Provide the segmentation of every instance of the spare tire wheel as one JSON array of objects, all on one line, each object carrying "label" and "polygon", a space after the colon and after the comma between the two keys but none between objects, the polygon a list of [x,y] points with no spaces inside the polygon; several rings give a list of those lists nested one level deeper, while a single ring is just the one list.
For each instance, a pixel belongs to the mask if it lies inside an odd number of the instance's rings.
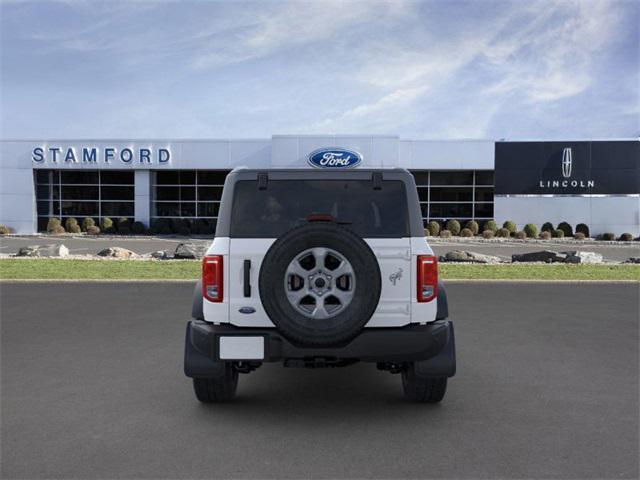
[{"label": "spare tire wheel", "polygon": [[313,346],[330,346],[340,344],[350,340],[358,334],[373,314],[378,304],[381,290],[381,275],[376,257],[366,242],[348,228],[329,222],[314,222],[292,229],[275,241],[267,252],[262,263],[259,276],[259,290],[262,303],[267,314],[282,334],[295,343]]}]

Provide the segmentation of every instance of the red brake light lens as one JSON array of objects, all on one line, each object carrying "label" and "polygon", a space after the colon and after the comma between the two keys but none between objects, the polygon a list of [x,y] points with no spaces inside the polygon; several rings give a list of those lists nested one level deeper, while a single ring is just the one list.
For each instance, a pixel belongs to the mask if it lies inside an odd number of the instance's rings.
[{"label": "red brake light lens", "polygon": [[202,263],[202,295],[209,301],[219,303],[223,301],[223,255],[210,255],[204,257]]},{"label": "red brake light lens", "polygon": [[428,302],[437,297],[438,291],[438,277],[437,258],[432,255],[419,255],[417,258],[417,302]]}]

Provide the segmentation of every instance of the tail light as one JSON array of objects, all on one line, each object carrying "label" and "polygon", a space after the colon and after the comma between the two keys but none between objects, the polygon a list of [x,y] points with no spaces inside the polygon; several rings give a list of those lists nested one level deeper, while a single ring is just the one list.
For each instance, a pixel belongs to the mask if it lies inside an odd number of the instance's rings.
[{"label": "tail light", "polygon": [[211,302],[223,302],[223,255],[210,255],[203,258],[202,269],[202,296]]},{"label": "tail light", "polygon": [[417,258],[417,302],[428,302],[436,298],[438,291],[438,281],[437,258],[432,255],[419,255]]}]

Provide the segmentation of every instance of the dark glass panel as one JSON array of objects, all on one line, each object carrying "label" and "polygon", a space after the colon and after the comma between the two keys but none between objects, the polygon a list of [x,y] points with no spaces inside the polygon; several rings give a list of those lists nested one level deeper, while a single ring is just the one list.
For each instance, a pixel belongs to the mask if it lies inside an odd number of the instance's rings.
[{"label": "dark glass panel", "polygon": [[198,186],[198,200],[210,201],[215,200],[220,200],[222,195],[223,187],[202,187]]},{"label": "dark glass panel", "polygon": [[494,171],[476,171],[476,185],[493,185],[494,183]]},{"label": "dark glass panel", "polygon": [[479,203],[475,205],[475,218],[493,218],[494,212],[494,203]]},{"label": "dark glass panel", "polygon": [[472,214],[472,204],[447,203],[445,204],[436,204],[432,203],[430,206],[430,217],[445,218],[471,218]]},{"label": "dark glass panel", "polygon": [[156,187],[156,200],[169,201],[179,201],[179,187]]},{"label": "dark glass panel", "polygon": [[135,181],[135,175],[133,171],[101,171],[101,184],[107,184],[134,185]]},{"label": "dark glass panel", "polygon": [[431,187],[431,194],[430,201],[435,202],[439,201],[456,202],[472,201],[473,197],[473,191],[472,187],[466,188],[435,187]]},{"label": "dark glass panel", "polygon": [[59,186],[54,184],[52,188],[52,197],[54,200],[59,199],[60,199],[60,188]]},{"label": "dark glass panel", "polygon": [[428,199],[428,188],[425,187],[423,188],[418,187],[417,190],[420,202],[421,201],[427,201]]},{"label": "dark glass panel", "polygon": [[47,230],[47,225],[50,217],[46,216],[48,217],[38,217],[37,222],[37,228],[38,232],[43,232]]},{"label": "dark glass panel", "polygon": [[426,204],[422,204],[420,205],[421,211],[421,216],[426,218],[427,216],[428,218],[428,205]]},{"label": "dark glass panel", "polygon": [[39,183],[44,183],[48,184],[50,181],[50,170],[36,170],[36,182]]},{"label": "dark glass panel", "polygon": [[58,201],[54,201],[53,203],[52,201],[53,210],[53,214],[56,216],[60,215],[60,202]]},{"label": "dark glass panel", "polygon": [[165,185],[177,185],[180,183],[179,178],[179,171],[156,171],[156,184]]},{"label": "dark glass panel", "polygon": [[180,199],[184,201],[185,200],[195,200],[195,187],[180,187]]},{"label": "dark glass panel", "polygon": [[77,216],[81,217],[90,216],[97,216],[99,212],[98,202],[74,202],[62,201],[62,215],[69,216]]},{"label": "dark glass panel", "polygon": [[134,200],[134,186],[101,186],[101,200]]},{"label": "dark glass panel", "polygon": [[174,203],[157,202],[155,205],[155,216],[162,217],[180,217],[180,207],[178,202]]},{"label": "dark glass panel", "polygon": [[61,184],[98,184],[98,171],[61,171]]},{"label": "dark glass panel", "polygon": [[229,171],[197,171],[198,179],[198,185],[223,185],[226,177]]},{"label": "dark glass panel", "polygon": [[46,201],[38,201],[37,204],[37,214],[40,215],[48,215],[50,214],[49,210],[50,204],[50,202]]},{"label": "dark glass panel", "polygon": [[219,209],[219,204],[215,203],[206,203],[198,202],[197,207],[197,217],[217,217]]},{"label": "dark glass panel", "polygon": [[414,177],[416,185],[428,185],[428,171],[414,171],[410,173],[412,173]]},{"label": "dark glass panel", "polygon": [[36,191],[37,195],[37,199],[49,199],[50,189],[49,185],[37,185]]},{"label": "dark glass panel", "polygon": [[476,187],[475,196],[475,200],[478,202],[493,202],[494,198],[494,187]]},{"label": "dark glass panel", "polygon": [[134,202],[102,202],[101,204],[102,216],[113,217],[123,217],[134,216]]},{"label": "dark glass panel", "polygon": [[99,198],[98,186],[62,186],[62,200],[98,200]]},{"label": "dark glass panel", "polygon": [[439,186],[454,185],[473,185],[473,171],[431,171],[431,185]]},{"label": "dark glass panel", "polygon": [[183,185],[195,185],[196,173],[195,171],[180,171],[180,184]]},{"label": "dark glass panel", "polygon": [[196,204],[194,203],[181,203],[181,216],[184,217],[195,217],[196,215]]}]

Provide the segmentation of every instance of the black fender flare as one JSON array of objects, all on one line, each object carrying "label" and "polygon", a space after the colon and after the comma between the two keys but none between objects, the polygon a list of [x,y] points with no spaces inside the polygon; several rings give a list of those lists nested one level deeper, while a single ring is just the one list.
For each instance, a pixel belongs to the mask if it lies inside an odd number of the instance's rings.
[{"label": "black fender flare", "polygon": [[438,281],[437,309],[436,320],[443,320],[448,318],[448,305],[446,292],[444,287],[444,283],[442,281]]},{"label": "black fender flare", "polygon": [[192,304],[192,308],[191,315],[193,319],[198,320],[204,320],[203,307],[202,283],[200,279],[196,284],[194,288]]}]

